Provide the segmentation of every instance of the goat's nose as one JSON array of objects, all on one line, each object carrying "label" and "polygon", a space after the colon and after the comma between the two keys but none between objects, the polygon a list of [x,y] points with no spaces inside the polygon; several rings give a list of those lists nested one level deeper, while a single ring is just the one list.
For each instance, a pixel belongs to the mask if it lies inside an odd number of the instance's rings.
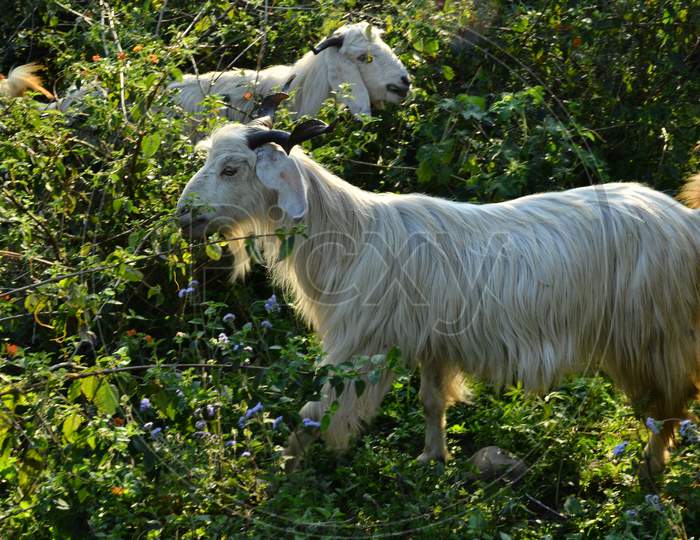
[{"label": "goat's nose", "polygon": [[410,79],[408,75],[405,75],[401,77],[401,81],[407,86],[410,86]]}]

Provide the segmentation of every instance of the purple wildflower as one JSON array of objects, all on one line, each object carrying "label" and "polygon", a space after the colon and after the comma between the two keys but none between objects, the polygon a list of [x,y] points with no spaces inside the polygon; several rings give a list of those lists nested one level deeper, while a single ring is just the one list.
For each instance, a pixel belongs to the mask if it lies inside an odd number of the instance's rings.
[{"label": "purple wildflower", "polygon": [[276,430],[282,422],[283,420],[283,416],[279,416],[273,420],[272,427],[273,430]]},{"label": "purple wildflower", "polygon": [[614,447],[612,451],[613,456],[618,457],[620,457],[625,452],[627,445],[628,447],[628,443],[627,441],[623,441]]},{"label": "purple wildflower", "polygon": [[243,428],[246,422],[250,417],[259,412],[263,410],[263,406],[259,401],[254,407],[250,408],[246,411],[245,415],[240,417],[238,423],[239,427]]},{"label": "purple wildflower", "polygon": [[239,427],[242,428],[244,427],[246,422],[246,418],[244,416],[240,416],[238,422]]},{"label": "purple wildflower", "polygon": [[235,440],[229,440],[224,443],[224,447],[230,447],[235,446],[236,442]]},{"label": "purple wildflower", "polygon": [[660,432],[659,424],[656,420],[651,417],[647,417],[645,424],[648,429],[653,433],[655,434],[659,434]]},{"label": "purple wildflower", "polygon": [[229,343],[229,339],[227,335],[223,332],[219,334],[218,339],[218,343],[224,345],[222,344],[227,344]]},{"label": "purple wildflower", "polygon": [[215,406],[210,404],[206,406],[206,413],[209,418],[211,418],[215,416]]},{"label": "purple wildflower", "polygon": [[143,398],[140,402],[139,408],[141,412],[145,412],[151,408],[151,404],[149,399],[147,398]]},{"label": "purple wildflower", "polygon": [[689,432],[695,430],[695,425],[689,420],[687,419],[680,422],[679,433],[681,437],[685,437],[690,434],[689,433]]},{"label": "purple wildflower", "polygon": [[203,431],[206,427],[206,422],[203,420],[198,420],[195,424],[196,429],[199,431]]},{"label": "purple wildflower", "polygon": [[271,329],[273,326],[271,322],[268,320],[266,319],[261,322],[261,327],[265,329]]},{"label": "purple wildflower", "polygon": [[659,496],[656,494],[649,494],[645,495],[645,500],[648,505],[657,510],[661,510],[663,508],[661,504]]},{"label": "purple wildflower", "polygon": [[193,289],[199,286],[199,283],[195,278],[188,283],[188,287],[192,289]]},{"label": "purple wildflower", "polygon": [[305,418],[301,421],[305,427],[314,428],[319,428],[321,427],[321,423],[317,421],[315,421],[309,418]]},{"label": "purple wildflower", "polygon": [[279,304],[277,303],[277,299],[275,294],[272,294],[270,298],[266,300],[264,306],[265,310],[269,313],[276,311],[279,311]]},{"label": "purple wildflower", "polygon": [[228,313],[224,315],[223,319],[222,319],[224,323],[232,323],[236,318],[234,314],[232,313]]},{"label": "purple wildflower", "polygon": [[162,430],[162,428],[160,427],[155,427],[150,433],[152,438],[155,439],[159,436]]},{"label": "purple wildflower", "polygon": [[186,296],[195,292],[194,288],[190,287],[186,288],[182,288],[178,293],[179,298],[183,298]]}]

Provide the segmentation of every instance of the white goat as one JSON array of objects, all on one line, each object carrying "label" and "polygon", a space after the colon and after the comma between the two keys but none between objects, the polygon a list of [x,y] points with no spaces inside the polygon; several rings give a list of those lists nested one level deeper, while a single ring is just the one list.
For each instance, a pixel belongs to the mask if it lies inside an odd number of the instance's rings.
[{"label": "white goat", "polygon": [[[177,205],[182,229],[196,236],[221,228],[228,238],[271,234],[260,241],[274,281],[292,294],[296,311],[318,332],[327,355],[323,362],[336,365],[398,346],[407,365],[421,367],[421,391],[426,419],[425,448],[419,460],[446,459],[445,409],[463,396],[462,374],[474,375],[501,386],[521,381],[525,389],[542,393],[570,373],[594,373],[600,366],[626,393],[639,413],[666,420],[658,434],[651,434],[645,453],[652,473],[663,469],[676,420],[684,415],[687,402],[697,395],[700,383],[700,214],[653,190],[635,183],[615,183],[535,195],[504,203],[480,205],[464,204],[422,195],[377,194],[366,192],[340,179],[296,149],[289,156],[283,151],[309,135],[269,130],[269,118],[246,125],[230,124],[218,129],[206,143],[210,151],[204,165],[187,184]],[[337,398],[340,406],[322,436],[331,448],[346,449],[351,436],[375,414],[393,379],[388,369],[358,397],[351,386],[339,396],[327,385],[320,401],[306,403],[300,415],[318,421]],[[299,237],[291,255],[279,262],[275,230],[299,222],[306,224],[308,238]],[[235,276],[244,275],[250,263],[243,241],[231,240],[230,247],[236,258]],[[314,435],[304,427],[290,438],[287,454],[298,457]]]},{"label": "white goat", "polygon": [[[295,98],[292,110],[300,115],[315,115],[323,103],[334,91],[354,114],[371,114],[371,104],[378,105],[385,102],[399,103],[407,96],[410,81],[406,69],[392,50],[382,39],[380,30],[363,22],[344,26],[293,65],[276,65],[259,71],[239,69],[223,72],[211,72],[199,75],[186,75],[182,81],[170,84],[169,88],[179,90],[174,100],[185,110],[194,113],[202,112],[201,102],[207,95],[219,95],[225,98],[227,105],[221,109],[221,115],[231,120],[241,121],[250,119],[254,104],[253,95],[267,95],[275,88],[279,89],[294,75],[288,90],[295,92]],[[349,94],[342,93],[341,86],[345,83],[349,85]]]},{"label": "white goat", "polygon": [[43,67],[35,63],[30,63],[16,67],[10,71],[7,77],[0,73],[0,96],[5,96],[10,98],[14,98],[23,96],[27,90],[34,90],[39,92],[50,99],[54,99],[53,94],[43,87],[40,77],[35,73]]}]

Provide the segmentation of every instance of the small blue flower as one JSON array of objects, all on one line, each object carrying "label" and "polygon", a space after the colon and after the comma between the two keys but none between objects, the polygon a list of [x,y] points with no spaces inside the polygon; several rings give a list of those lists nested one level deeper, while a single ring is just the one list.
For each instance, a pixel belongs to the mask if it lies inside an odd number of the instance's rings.
[{"label": "small blue flower", "polygon": [[689,432],[695,430],[695,425],[689,420],[687,419],[680,422],[679,433],[681,437],[685,437],[690,434],[689,433]]},{"label": "small blue flower", "polygon": [[232,323],[236,318],[236,316],[232,313],[228,313],[224,315],[223,319],[222,319],[224,323]]},{"label": "small blue flower", "polygon": [[263,410],[263,405],[259,401],[254,407],[250,408],[246,411],[245,415],[240,417],[238,423],[239,427],[243,428],[246,422],[250,417],[259,412]]},{"label": "small blue flower", "polygon": [[221,344],[227,344],[229,343],[229,339],[227,335],[223,332],[219,334],[218,339],[218,343]]},{"label": "small blue flower", "polygon": [[645,500],[647,504],[657,510],[661,510],[663,508],[660,502],[660,499],[658,495],[654,494],[648,494],[646,495],[645,496]]},{"label": "small blue flower", "polygon": [[279,416],[273,420],[272,427],[273,430],[276,430],[282,422],[283,420],[283,416]]},{"label": "small blue flower", "polygon": [[141,399],[139,408],[141,412],[145,412],[151,408],[151,404],[149,399],[148,398],[144,398],[142,399]]},{"label": "small blue flower", "polygon": [[238,422],[238,424],[241,429],[245,426],[246,420],[247,419],[243,416],[240,416]]},{"label": "small blue flower", "polygon": [[215,406],[210,404],[206,406],[206,413],[209,418],[213,418],[215,415]]},{"label": "small blue flower", "polygon": [[182,288],[178,293],[179,298],[183,298],[186,296],[195,292],[194,288],[190,287],[186,288]]},{"label": "small blue flower", "polygon": [[236,441],[234,440],[229,440],[224,443],[224,447],[231,447],[236,445]]},{"label": "small blue flower", "polygon": [[232,348],[233,352],[238,352],[241,348],[242,345],[239,343],[240,344],[235,344]]},{"label": "small blue flower", "polygon": [[250,457],[251,455],[252,454],[248,451],[243,451],[245,452],[241,453],[241,457]]},{"label": "small blue flower", "polygon": [[648,429],[653,433],[655,434],[659,434],[660,432],[659,424],[656,420],[651,417],[647,417],[645,424]]},{"label": "small blue flower", "polygon": [[628,441],[623,441],[614,447],[612,451],[613,456],[618,457],[619,457],[624,454],[625,450],[628,445]]},{"label": "small blue flower", "polygon": [[279,304],[277,303],[277,299],[275,294],[271,294],[273,295],[268,299],[266,301],[264,305],[265,310],[269,313],[276,311],[279,311]]},{"label": "small blue flower", "polygon": [[143,425],[143,427],[144,429],[150,431],[153,427],[153,422],[148,422]]},{"label": "small blue flower", "polygon": [[193,279],[188,283],[188,287],[192,289],[193,289],[199,286],[199,282],[198,281]]},{"label": "small blue flower", "polygon": [[198,420],[195,424],[196,429],[199,431],[203,431],[206,427],[206,422],[203,420]]},{"label": "small blue flower", "polygon": [[152,438],[155,439],[159,436],[162,430],[162,428],[160,427],[155,427],[150,433]]},{"label": "small blue flower", "polygon": [[265,319],[260,323],[262,328],[267,329],[271,329],[273,326],[271,322],[269,320]]},{"label": "small blue flower", "polygon": [[317,421],[315,421],[309,418],[305,418],[301,421],[305,427],[314,428],[319,428],[321,427],[321,423]]}]

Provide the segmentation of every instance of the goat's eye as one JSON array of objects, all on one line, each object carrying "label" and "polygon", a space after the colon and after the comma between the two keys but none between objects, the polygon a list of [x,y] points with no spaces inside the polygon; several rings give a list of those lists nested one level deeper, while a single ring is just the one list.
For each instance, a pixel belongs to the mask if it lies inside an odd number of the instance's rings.
[{"label": "goat's eye", "polygon": [[221,174],[222,176],[226,176],[230,177],[235,176],[236,172],[237,174],[237,169],[232,167],[226,167],[222,170]]},{"label": "goat's eye", "polygon": [[374,60],[373,59],[372,55],[368,53],[364,54],[360,54],[357,58],[358,61],[363,62],[370,63]]}]

